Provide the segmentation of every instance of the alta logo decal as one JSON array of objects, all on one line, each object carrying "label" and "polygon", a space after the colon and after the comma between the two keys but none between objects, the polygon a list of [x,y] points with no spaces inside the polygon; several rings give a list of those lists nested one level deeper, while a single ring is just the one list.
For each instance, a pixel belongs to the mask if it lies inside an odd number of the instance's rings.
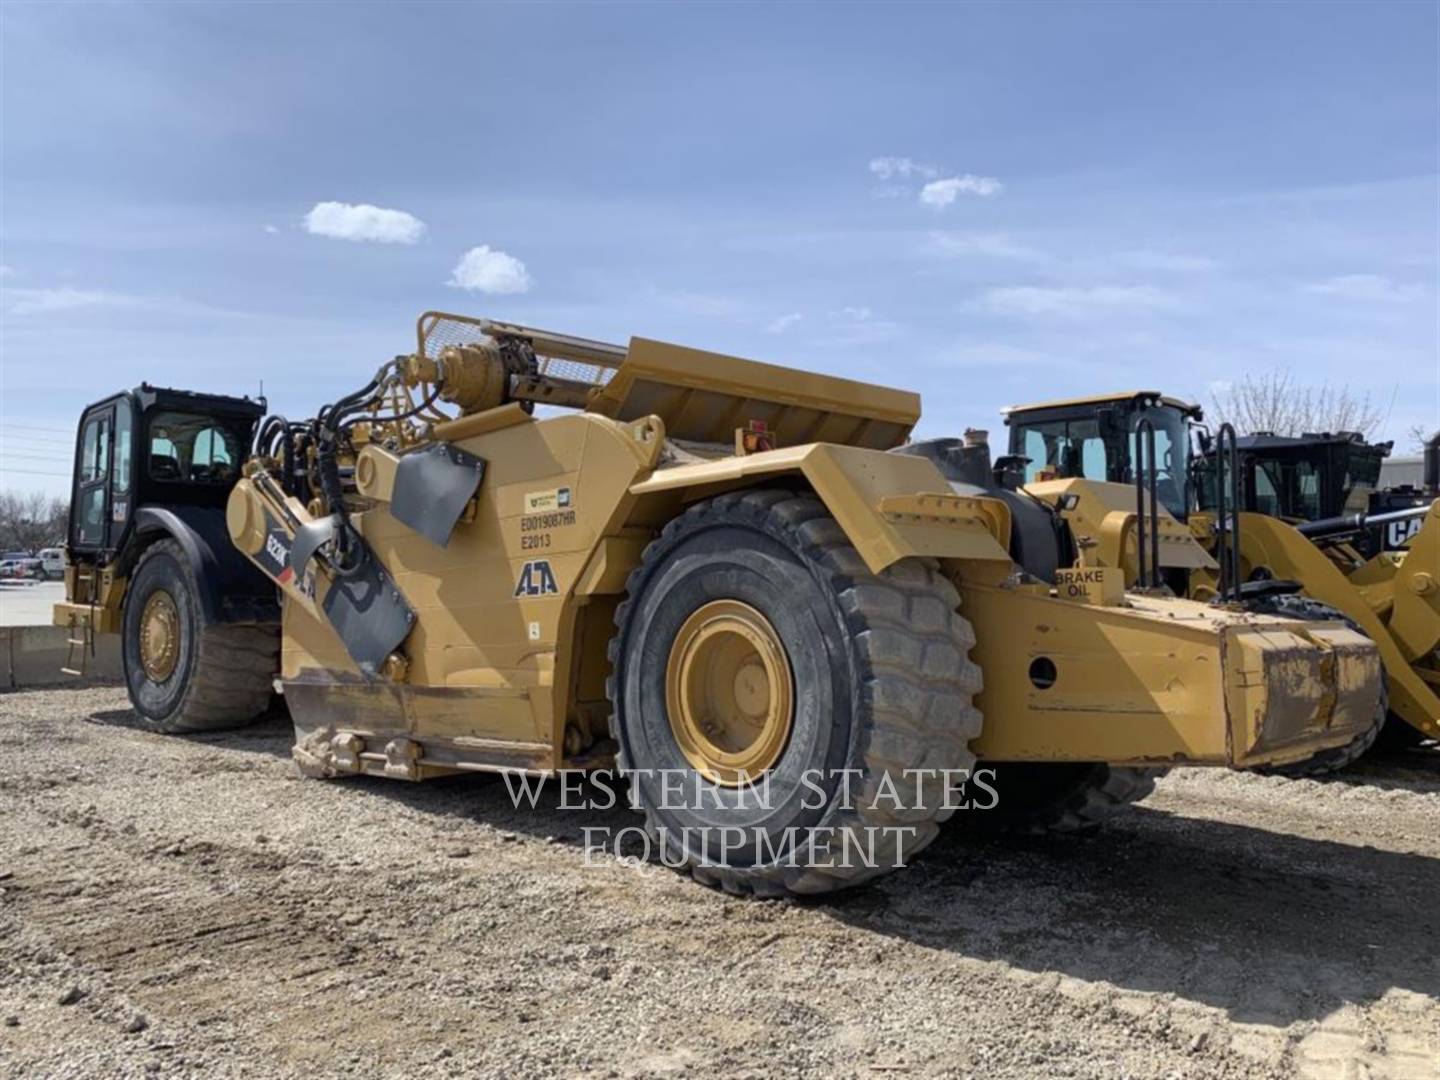
[{"label": "alta logo decal", "polygon": [[525,562],[522,568],[513,594],[516,598],[524,596],[539,596],[558,593],[558,585],[549,562],[545,560]]}]

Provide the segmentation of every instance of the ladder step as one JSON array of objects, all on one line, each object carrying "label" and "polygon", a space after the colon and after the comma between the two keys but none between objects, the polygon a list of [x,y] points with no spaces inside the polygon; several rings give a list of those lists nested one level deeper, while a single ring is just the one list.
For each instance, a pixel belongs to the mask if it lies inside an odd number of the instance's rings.
[{"label": "ladder step", "polygon": [[88,643],[83,639],[69,638],[71,639],[67,639],[67,644],[72,645],[84,646]]},{"label": "ladder step", "polygon": [[77,676],[83,675],[83,671],[65,667],[61,667],[61,672],[68,675]]}]

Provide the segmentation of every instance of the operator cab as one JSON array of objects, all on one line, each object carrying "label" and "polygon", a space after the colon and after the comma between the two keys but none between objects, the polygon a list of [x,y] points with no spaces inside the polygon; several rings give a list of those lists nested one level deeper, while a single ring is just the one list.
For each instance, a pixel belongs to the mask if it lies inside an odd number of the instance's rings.
[{"label": "operator cab", "polygon": [[1001,411],[1009,431],[1009,455],[1029,459],[1025,467],[1025,483],[1054,478],[1079,478],[1128,484],[1135,483],[1136,425],[1147,419],[1154,427],[1157,468],[1156,491],[1160,502],[1175,519],[1186,520],[1195,494],[1191,491],[1191,425],[1203,419],[1200,407],[1151,391],[1137,391],[1010,407]]},{"label": "operator cab", "polygon": [[82,415],[78,430],[68,534],[70,560],[107,564],[126,546],[138,506],[215,508],[221,511],[248,455],[255,426],[266,410],[264,401],[140,385],[90,406]]},{"label": "operator cab", "polygon": [[[1359,433],[1348,432],[1301,435],[1295,438],[1260,432],[1239,437],[1236,444],[1240,461],[1242,509],[1288,520],[1310,521],[1351,513],[1363,513],[1370,509],[1371,495],[1377,488],[1382,461],[1390,453],[1393,443],[1368,444]],[[1207,508],[1214,499],[1207,483],[1200,493],[1200,507]],[[1213,468],[1213,456],[1207,456],[1201,466],[1207,472]]]},{"label": "operator cab", "polygon": [[[1239,437],[1236,441],[1239,465],[1241,509],[1296,523],[1317,521],[1353,514],[1375,514],[1427,505],[1432,498],[1414,490],[1378,490],[1382,463],[1393,447],[1393,442],[1369,444],[1359,432],[1307,433],[1293,438],[1261,432]],[[1357,550],[1367,558],[1386,550],[1400,550],[1419,525],[1419,519],[1377,523],[1352,540]],[[1199,506],[1206,511],[1213,508],[1212,476],[1215,456],[1209,452],[1197,462],[1197,474],[1208,478],[1200,485]]]}]

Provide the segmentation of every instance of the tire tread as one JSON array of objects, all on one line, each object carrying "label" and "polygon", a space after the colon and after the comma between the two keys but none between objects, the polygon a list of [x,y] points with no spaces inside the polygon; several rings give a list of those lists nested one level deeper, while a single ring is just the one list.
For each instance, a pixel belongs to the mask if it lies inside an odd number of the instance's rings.
[{"label": "tire tread", "polygon": [[[279,668],[280,627],[267,625],[205,623],[201,612],[190,681],[176,709],[164,721],[145,719],[154,730],[171,733],[214,731],[241,726],[255,720],[268,709],[273,691],[273,680]],[[152,543],[141,556],[132,574],[132,582],[148,561],[164,556],[172,558],[179,567],[198,610],[198,586],[188,560],[178,542],[170,538]]]},{"label": "tire tread", "polygon": [[[680,534],[714,525],[746,525],[781,540],[829,586],[853,644],[856,666],[859,728],[853,762],[862,767],[861,796],[851,807],[832,806],[822,824],[858,835],[865,827],[904,825],[916,830],[904,847],[911,854],[931,843],[947,815],[943,779],[934,776],[924,785],[920,804],[897,809],[867,800],[887,774],[900,791],[913,792],[914,782],[898,775],[904,768],[970,769],[975,763],[967,741],[979,734],[982,720],[972,701],[983,685],[980,669],[967,656],[975,637],[969,622],[959,612],[960,595],[933,559],[907,558],[873,575],[822,502],[812,494],[767,488],[725,494],[692,507],[666,524],[628,578],[626,598],[618,605],[608,654],[612,671],[605,685],[612,705],[610,724],[622,772],[628,770],[618,688],[631,605]],[[790,866],[727,867],[692,864],[689,871],[696,880],[734,893],[766,896],[819,893],[857,885],[884,872],[888,852],[877,851],[876,866]],[[658,825],[651,808],[641,805],[649,832],[655,837]]]}]

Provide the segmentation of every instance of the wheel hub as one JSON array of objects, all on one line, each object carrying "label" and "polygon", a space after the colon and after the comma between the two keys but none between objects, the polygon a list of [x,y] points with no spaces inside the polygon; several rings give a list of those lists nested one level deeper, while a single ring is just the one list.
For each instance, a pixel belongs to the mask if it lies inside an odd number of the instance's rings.
[{"label": "wheel hub", "polygon": [[141,664],[148,678],[157,683],[166,681],[176,669],[179,654],[180,622],[178,608],[172,595],[167,590],[157,589],[147,600],[141,614],[139,640]]},{"label": "wheel hub", "polygon": [[708,780],[724,786],[739,786],[777,764],[787,744],[793,720],[794,688],[789,662],[779,637],[767,619],[759,611],[737,600],[716,600],[699,607],[683,624],[671,647],[666,674],[667,711],[672,732],[687,761]]}]

